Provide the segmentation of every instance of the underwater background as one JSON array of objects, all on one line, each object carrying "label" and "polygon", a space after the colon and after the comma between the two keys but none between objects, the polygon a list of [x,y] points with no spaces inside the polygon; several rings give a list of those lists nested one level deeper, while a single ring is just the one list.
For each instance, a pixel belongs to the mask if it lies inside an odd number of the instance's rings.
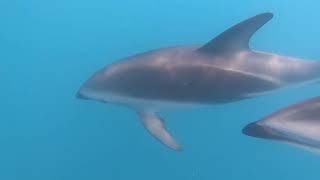
[{"label": "underwater background", "polygon": [[263,12],[274,12],[275,18],[254,35],[250,46],[255,49],[300,58],[320,60],[320,2],[312,0],[271,0],[267,1],[249,0],[240,1],[222,0],[122,0],[57,0],[53,1],[37,0],[0,0],[0,81],[0,180],[103,180],[127,180],[131,179],[144,180],[154,180],[173,179],[196,180],[222,179],[229,180],[255,179],[264,180],[276,179],[287,180],[320,180],[320,157],[310,152],[281,143],[248,137],[241,133],[241,129],[247,124],[263,117],[280,108],[307,98],[320,95],[320,85],[315,84],[276,91],[256,98],[223,105],[160,113],[167,121],[167,126],[184,149],[182,152],[174,152],[159,143],[144,130],[135,112],[122,106],[77,100],[74,95],[83,82],[98,69],[119,59],[133,54],[157,48],[185,44],[204,44],[231,26],[247,18]]}]

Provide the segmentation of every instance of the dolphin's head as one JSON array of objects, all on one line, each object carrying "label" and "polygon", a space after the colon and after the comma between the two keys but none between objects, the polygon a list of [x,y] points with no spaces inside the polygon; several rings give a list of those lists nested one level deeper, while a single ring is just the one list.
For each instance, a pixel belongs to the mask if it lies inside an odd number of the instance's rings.
[{"label": "dolphin's head", "polygon": [[123,67],[121,63],[117,63],[106,66],[105,68],[104,68],[96,72],[81,86],[76,95],[77,98],[81,99],[103,101],[107,101],[108,97],[112,91],[113,89],[114,83],[116,80],[117,82],[120,75],[123,74]]},{"label": "dolphin's head", "polygon": [[83,84],[80,88],[76,94],[76,97],[80,99],[84,99],[87,100],[91,99],[96,100],[98,95],[102,93],[103,91],[103,85],[106,78],[103,74],[103,71],[98,71]]},{"label": "dolphin's head", "polygon": [[260,122],[254,122],[247,125],[242,129],[242,133],[249,136],[259,138],[271,139],[276,140],[283,140],[283,139],[280,134],[276,130],[264,125],[259,123]]}]

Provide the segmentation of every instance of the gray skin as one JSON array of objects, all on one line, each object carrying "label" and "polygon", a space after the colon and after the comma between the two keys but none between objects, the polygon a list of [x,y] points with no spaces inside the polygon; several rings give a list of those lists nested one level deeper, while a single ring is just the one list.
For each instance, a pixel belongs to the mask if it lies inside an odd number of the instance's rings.
[{"label": "gray skin", "polygon": [[254,137],[259,138],[274,140],[285,142],[303,147],[311,150],[315,150],[319,151],[320,147],[320,97],[316,97],[311,99],[298,103],[282,109],[256,122],[248,124],[242,131],[246,135]]},{"label": "gray skin", "polygon": [[313,61],[306,61],[263,52],[254,51],[249,48],[249,40],[254,33],[274,16],[270,13],[264,13],[248,19],[230,28],[203,46],[184,46],[154,50],[129,57],[105,67],[97,72],[82,86],[77,94],[79,98],[119,104],[127,106],[137,111],[146,129],[162,143],[175,150],[180,150],[181,148],[167,131],[163,122],[157,113],[160,111],[189,106],[227,103],[253,97],[263,93],[284,87],[318,79],[320,75],[320,63]]}]

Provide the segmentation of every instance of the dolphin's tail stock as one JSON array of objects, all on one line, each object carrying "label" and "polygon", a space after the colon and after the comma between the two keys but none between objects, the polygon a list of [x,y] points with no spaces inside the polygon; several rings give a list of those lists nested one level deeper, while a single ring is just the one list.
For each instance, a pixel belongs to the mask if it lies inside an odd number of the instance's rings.
[{"label": "dolphin's tail stock", "polygon": [[320,80],[320,60],[318,61],[303,60],[293,59],[289,58],[291,59],[284,64],[282,64],[280,79],[281,81],[287,84],[298,84],[302,83],[319,82]]},{"label": "dolphin's tail stock", "polygon": [[313,63],[315,64],[313,65],[314,67],[312,68],[312,72],[310,73],[313,73],[314,79],[313,77],[314,81],[314,82],[319,83],[320,81],[320,60],[315,61]]},{"label": "dolphin's tail stock", "polygon": [[304,61],[305,65],[306,66],[302,66],[301,70],[301,74],[299,74],[301,79],[297,79],[303,82],[314,82],[318,83],[320,80],[320,60],[317,61]]}]

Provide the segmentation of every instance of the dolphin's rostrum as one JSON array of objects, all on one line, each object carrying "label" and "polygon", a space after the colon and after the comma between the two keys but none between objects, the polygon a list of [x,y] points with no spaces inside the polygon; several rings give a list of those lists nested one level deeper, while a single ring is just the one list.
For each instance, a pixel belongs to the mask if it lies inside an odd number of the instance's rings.
[{"label": "dolphin's rostrum", "polygon": [[246,135],[254,137],[280,141],[285,142],[309,149],[310,150],[315,150],[319,151],[320,149],[320,97],[317,97],[292,105],[286,108],[281,109],[262,119],[256,122],[248,124],[242,131]]},{"label": "dolphin's rostrum", "polygon": [[163,122],[157,112],[177,107],[226,103],[253,97],[259,94],[287,86],[314,80],[320,77],[320,64],[315,61],[306,61],[263,52],[254,51],[249,48],[249,40],[254,33],[274,16],[270,13],[265,13],[253,17],[234,26],[224,32],[203,46],[183,46],[153,50],[129,57],[105,67],[97,72],[82,86],[77,95],[81,98],[120,104],[127,106],[137,111],[146,129],[155,137],[164,144],[177,151],[181,148],[167,131]]}]

